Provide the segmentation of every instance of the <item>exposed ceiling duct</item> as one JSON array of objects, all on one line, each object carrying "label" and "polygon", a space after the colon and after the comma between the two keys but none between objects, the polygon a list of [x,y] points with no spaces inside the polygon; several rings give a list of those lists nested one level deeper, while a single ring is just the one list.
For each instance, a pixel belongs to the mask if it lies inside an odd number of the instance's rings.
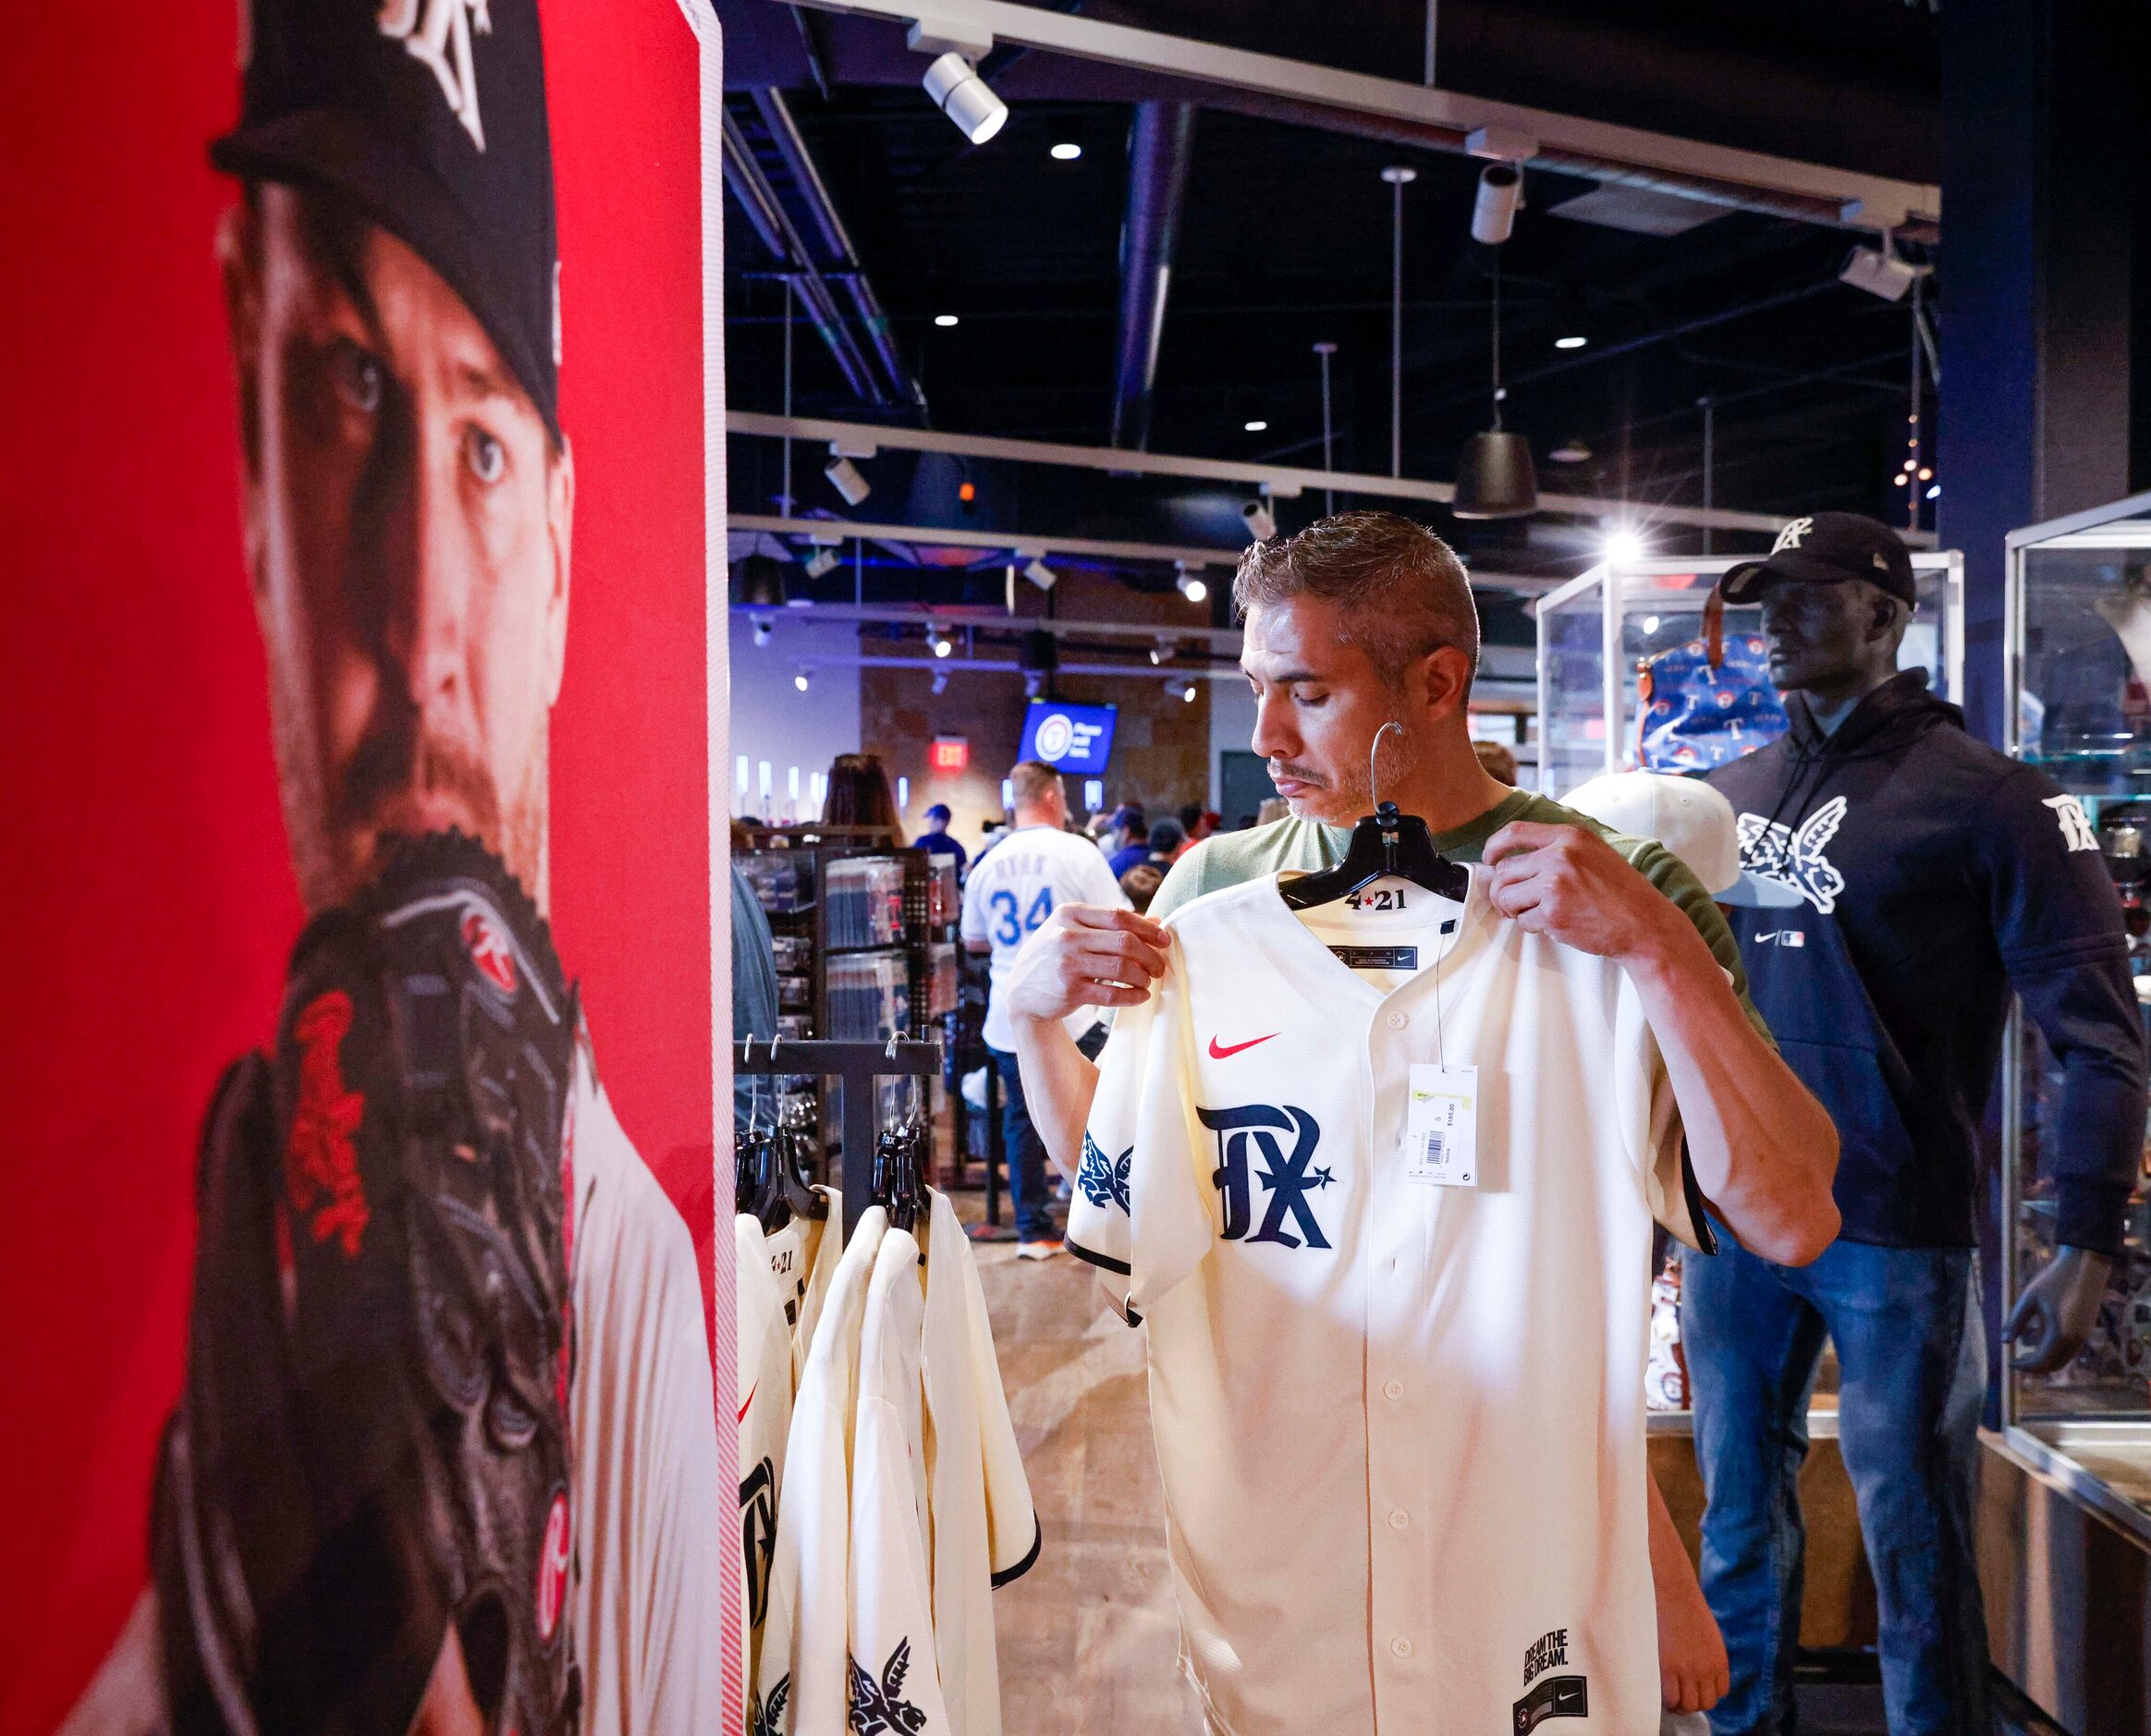
[{"label": "exposed ceiling duct", "polygon": [[1153,389],[1159,357],[1172,268],[1192,151],[1197,109],[1190,103],[1145,101],[1136,105],[1130,134],[1129,182],[1121,240],[1121,280],[1117,364],[1111,421],[1111,445],[1140,449],[1148,445]]},{"label": "exposed ceiling duct", "polygon": [[842,285],[897,401],[912,407],[923,420],[928,412],[924,392],[897,348],[890,332],[888,317],[862,267],[849,235],[780,91],[765,88],[752,92],[754,105],[833,263],[820,274]]}]

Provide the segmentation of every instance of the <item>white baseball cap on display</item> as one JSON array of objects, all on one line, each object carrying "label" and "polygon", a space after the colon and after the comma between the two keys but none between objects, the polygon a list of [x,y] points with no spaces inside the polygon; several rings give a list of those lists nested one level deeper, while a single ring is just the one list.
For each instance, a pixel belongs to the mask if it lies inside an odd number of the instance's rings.
[{"label": "white baseball cap on display", "polygon": [[1656,840],[1686,864],[1714,899],[1726,903],[1763,908],[1788,908],[1801,903],[1800,894],[1792,888],[1745,872],[1742,867],[1734,811],[1724,795],[1702,779],[1639,770],[1601,775],[1562,799],[1562,804],[1625,836]]}]

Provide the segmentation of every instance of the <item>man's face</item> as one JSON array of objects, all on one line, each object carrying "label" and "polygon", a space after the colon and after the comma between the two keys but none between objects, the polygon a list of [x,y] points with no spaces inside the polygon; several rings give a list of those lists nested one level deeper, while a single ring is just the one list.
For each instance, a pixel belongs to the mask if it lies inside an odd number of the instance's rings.
[{"label": "man's face", "polygon": [[408,246],[371,225],[311,223],[299,193],[266,185],[252,212],[235,207],[220,239],[242,410],[248,561],[265,656],[285,821],[303,902],[310,912],[347,899],[374,871],[385,837],[459,827],[495,850],[544,909],[547,900],[548,718],[564,667],[573,479],[568,455],[552,451],[544,423],[479,323],[446,283]]},{"label": "man's face", "polygon": [[948,815],[938,813],[930,813],[927,817],[926,824],[928,832],[935,836],[947,833],[949,821]]},{"label": "man's face", "polygon": [[1763,630],[1768,645],[1768,668],[1773,684],[1781,691],[1827,691],[1858,681],[1876,654],[1878,605],[1884,594],[1862,580],[1820,583],[1772,579],[1764,584],[1760,601]]},{"label": "man's face", "polygon": [[[1382,725],[1399,717],[1399,702],[1364,650],[1342,638],[1343,621],[1338,606],[1326,599],[1304,594],[1254,609],[1247,617],[1240,663],[1253,689],[1258,714],[1252,746],[1266,759],[1272,780],[1297,817],[1350,825],[1372,810],[1368,751]],[[1384,743],[1381,774],[1386,783],[1410,769],[1410,746],[1390,736]]]}]

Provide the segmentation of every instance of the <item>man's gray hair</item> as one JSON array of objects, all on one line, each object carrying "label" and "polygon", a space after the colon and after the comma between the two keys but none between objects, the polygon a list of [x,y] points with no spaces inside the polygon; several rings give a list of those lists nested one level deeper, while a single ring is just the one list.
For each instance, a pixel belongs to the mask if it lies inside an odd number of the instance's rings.
[{"label": "man's gray hair", "polygon": [[1242,554],[1233,586],[1234,604],[1240,615],[1305,593],[1337,603],[1346,621],[1345,637],[1366,653],[1387,682],[1396,687],[1409,665],[1444,646],[1462,650],[1476,673],[1480,648],[1479,622],[1467,575],[1454,550],[1434,533],[1409,519],[1387,511],[1348,511],[1321,519],[1293,535],[1257,542]]}]

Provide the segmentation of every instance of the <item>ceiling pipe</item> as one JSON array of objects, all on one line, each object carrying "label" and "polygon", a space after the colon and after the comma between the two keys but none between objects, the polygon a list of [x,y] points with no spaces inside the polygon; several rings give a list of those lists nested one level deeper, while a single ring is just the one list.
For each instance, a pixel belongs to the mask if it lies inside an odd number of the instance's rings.
[{"label": "ceiling pipe", "polygon": [[1145,101],[1137,104],[1130,131],[1129,187],[1121,238],[1121,282],[1118,353],[1111,421],[1110,445],[1143,449],[1150,435],[1153,392],[1194,136],[1196,107],[1190,103]]},{"label": "ceiling pipe", "polygon": [[756,108],[836,268],[823,274],[843,285],[898,401],[910,405],[924,419],[928,419],[926,395],[894,343],[889,319],[866,275],[833,201],[780,91],[762,87],[752,93]]},{"label": "ceiling pipe", "polygon": [[825,281],[761,169],[735,116],[727,109],[721,116],[725,180],[765,246],[785,264],[813,321],[853,394],[876,407],[887,403],[887,395],[857,347]]}]

